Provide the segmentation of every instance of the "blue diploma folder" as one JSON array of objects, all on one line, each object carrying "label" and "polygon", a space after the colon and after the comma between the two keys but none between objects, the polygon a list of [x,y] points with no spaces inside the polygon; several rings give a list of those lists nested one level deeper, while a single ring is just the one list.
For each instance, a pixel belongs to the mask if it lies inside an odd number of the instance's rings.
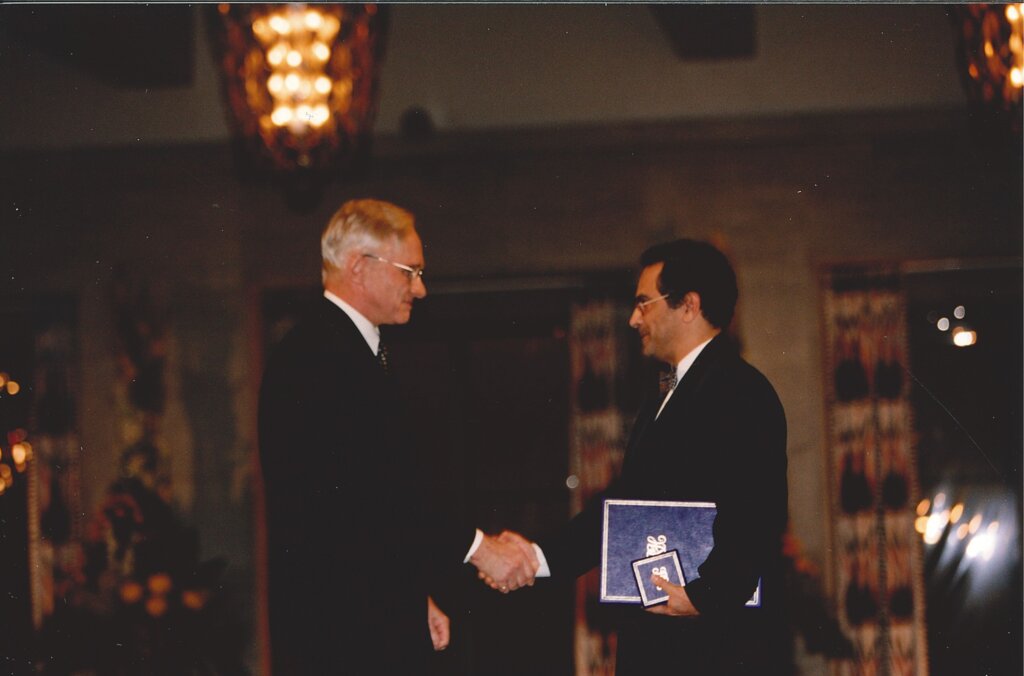
[{"label": "blue diploma folder", "polygon": [[[612,603],[643,604],[634,573],[632,562],[676,549],[685,582],[699,578],[698,568],[707,557],[713,546],[712,526],[717,512],[715,503],[606,499],[604,503],[602,545],[600,602]],[[747,606],[760,606],[760,582]]]}]

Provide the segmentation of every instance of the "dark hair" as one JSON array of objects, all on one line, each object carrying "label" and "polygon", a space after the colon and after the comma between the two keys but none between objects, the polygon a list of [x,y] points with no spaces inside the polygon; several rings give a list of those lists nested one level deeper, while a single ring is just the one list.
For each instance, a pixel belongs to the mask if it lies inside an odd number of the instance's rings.
[{"label": "dark hair", "polygon": [[736,277],[732,267],[723,253],[709,243],[690,239],[681,239],[656,245],[644,251],[640,258],[641,269],[660,263],[665,264],[658,278],[658,291],[668,295],[667,301],[671,307],[678,307],[687,293],[693,291],[700,296],[702,313],[707,321],[717,328],[725,329],[732,320],[738,295]]}]

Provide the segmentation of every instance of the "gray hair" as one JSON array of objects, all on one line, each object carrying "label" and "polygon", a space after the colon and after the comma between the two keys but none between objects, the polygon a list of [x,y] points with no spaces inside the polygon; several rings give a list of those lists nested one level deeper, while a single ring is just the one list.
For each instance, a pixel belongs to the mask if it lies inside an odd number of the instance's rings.
[{"label": "gray hair", "polygon": [[354,252],[370,249],[389,240],[399,240],[414,232],[415,219],[411,213],[391,203],[372,199],[357,199],[345,202],[330,219],[321,236],[322,274],[325,280],[329,272],[343,269],[345,257]]}]

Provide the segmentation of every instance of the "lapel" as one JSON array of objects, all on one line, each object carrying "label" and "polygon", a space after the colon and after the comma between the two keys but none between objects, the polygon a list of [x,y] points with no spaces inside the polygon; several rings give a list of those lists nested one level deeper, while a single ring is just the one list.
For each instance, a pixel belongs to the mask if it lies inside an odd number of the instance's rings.
[{"label": "lapel", "polygon": [[316,307],[316,315],[318,320],[326,329],[332,341],[336,342],[338,348],[354,356],[358,356],[363,361],[377,363],[376,358],[366,341],[350,317],[340,308],[326,298],[321,298]]},{"label": "lapel", "polygon": [[661,402],[661,397],[657,396],[648,396],[638,412],[627,446],[627,458],[634,448],[638,446],[646,431],[654,422],[657,409]]},{"label": "lapel", "polygon": [[681,380],[659,416],[654,419],[664,397],[656,395],[648,398],[638,415],[627,449],[624,465],[633,466],[652,449],[661,445],[664,435],[677,436],[681,425],[687,421],[697,408],[694,403],[699,401],[703,388],[722,362],[734,349],[724,336],[720,334],[707,345]]},{"label": "lapel", "polygon": [[328,348],[338,361],[338,365],[344,371],[339,374],[350,387],[365,388],[367,396],[378,399],[393,390],[390,380],[385,374],[379,362],[353,321],[344,311],[325,298],[321,298],[314,312],[315,320],[322,329],[330,347]]},{"label": "lapel", "polygon": [[691,404],[699,399],[703,388],[709,379],[733,350],[732,346],[724,335],[721,333],[711,340],[696,359],[677,386],[675,391],[657,420],[658,423],[675,419],[685,415],[685,411],[692,408]]}]

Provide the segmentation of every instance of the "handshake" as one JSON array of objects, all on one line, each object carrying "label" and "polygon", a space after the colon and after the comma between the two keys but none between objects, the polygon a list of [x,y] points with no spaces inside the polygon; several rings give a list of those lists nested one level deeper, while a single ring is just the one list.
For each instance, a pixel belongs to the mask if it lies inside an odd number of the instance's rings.
[{"label": "handshake", "polygon": [[[493,589],[505,593],[527,586],[532,586],[536,577],[550,575],[546,563],[542,563],[543,555],[537,547],[517,533],[505,531],[497,536],[483,534],[479,544],[467,560],[478,569],[478,577]],[[428,627],[435,651],[447,649],[450,639],[450,619],[437,605],[432,598],[428,597],[427,610]]]},{"label": "handshake", "polygon": [[539,549],[532,543],[517,533],[510,531],[504,531],[498,536],[484,534],[479,546],[468,560],[478,569],[478,577],[493,589],[505,593],[534,584],[535,577],[547,575],[546,566],[544,572],[538,557]]}]

